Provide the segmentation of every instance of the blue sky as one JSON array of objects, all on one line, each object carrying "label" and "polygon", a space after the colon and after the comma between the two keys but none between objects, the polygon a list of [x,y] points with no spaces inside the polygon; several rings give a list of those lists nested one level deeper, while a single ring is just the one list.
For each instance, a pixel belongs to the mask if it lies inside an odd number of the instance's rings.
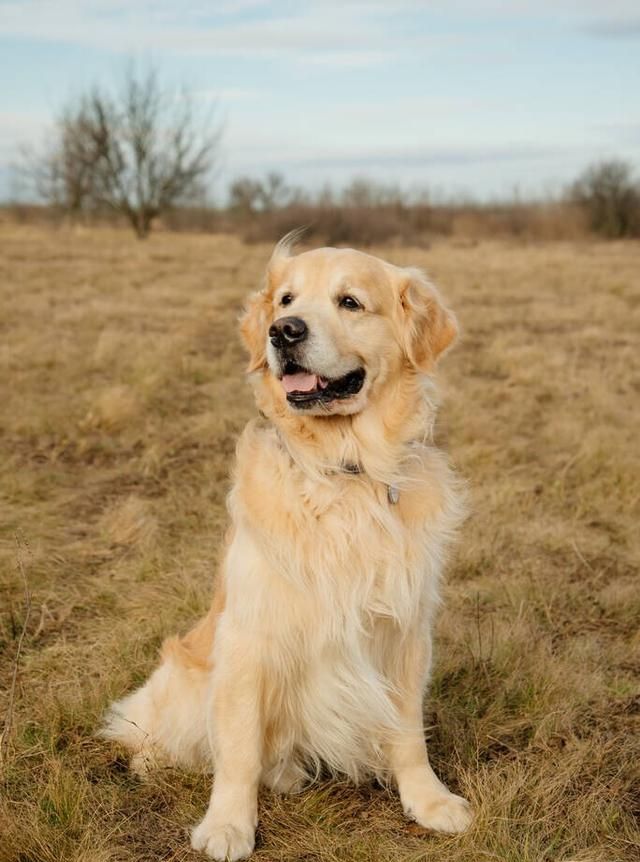
[{"label": "blue sky", "polygon": [[640,168],[640,0],[474,0],[318,0],[291,2],[284,0],[153,0],[0,0],[0,199],[10,193],[9,167],[20,143],[43,141],[56,111],[88,84],[118,82],[128,61],[155,64],[166,82],[186,85],[204,111],[215,103],[225,128],[215,191],[220,198],[230,178],[279,170],[292,182],[317,188],[327,181],[339,186],[356,175],[399,184],[408,189],[425,187],[443,195],[470,194],[481,198],[554,192],[592,160],[614,156],[632,160]]}]

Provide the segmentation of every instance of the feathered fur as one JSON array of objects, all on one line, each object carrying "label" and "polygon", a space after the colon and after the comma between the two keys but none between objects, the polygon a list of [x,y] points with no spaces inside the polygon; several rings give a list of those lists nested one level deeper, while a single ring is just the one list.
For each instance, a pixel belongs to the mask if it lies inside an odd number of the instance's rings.
[{"label": "feathered fur", "polygon": [[[324,249],[295,256],[286,237],[271,259],[264,288],[250,300],[241,329],[250,354],[249,374],[264,420],[251,421],[239,439],[233,487],[228,502],[232,526],[211,612],[187,636],[166,641],[161,664],[142,688],[112,706],[104,733],[132,750],[132,766],[140,772],[158,762],[216,771],[209,812],[193,834],[193,845],[216,859],[244,858],[252,850],[259,782],[284,791],[296,789],[323,765],[356,781],[369,774],[397,783],[406,812],[425,826],[452,832],[465,827],[470,819],[467,803],[447,791],[429,768],[422,725],[422,702],[430,667],[432,618],[438,603],[439,582],[448,547],[464,513],[460,485],[430,438],[437,400],[430,375],[436,360],[455,338],[456,321],[421,272],[402,270],[359,252]],[[330,368],[356,359],[366,369],[366,386],[349,403],[308,415],[291,408],[275,375],[267,337],[268,325],[280,315],[279,298],[285,289],[293,294],[315,338],[308,350]],[[358,317],[341,312],[335,301],[345,289],[358,290],[365,312]],[[362,471],[353,476],[342,467],[356,463]],[[390,500],[389,487],[400,493],[396,504]]]}]

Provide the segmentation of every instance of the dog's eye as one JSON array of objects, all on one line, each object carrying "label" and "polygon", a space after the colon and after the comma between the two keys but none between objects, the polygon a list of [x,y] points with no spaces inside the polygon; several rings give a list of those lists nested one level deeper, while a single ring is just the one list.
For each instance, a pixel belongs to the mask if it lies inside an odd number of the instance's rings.
[{"label": "dog's eye", "polygon": [[346,295],[341,297],[339,301],[339,306],[346,309],[351,310],[358,310],[362,308],[362,306],[360,302],[352,296]]},{"label": "dog's eye", "polygon": [[289,293],[285,293],[282,297],[280,301],[280,305],[282,306],[286,306],[290,304],[293,300],[293,295]]}]

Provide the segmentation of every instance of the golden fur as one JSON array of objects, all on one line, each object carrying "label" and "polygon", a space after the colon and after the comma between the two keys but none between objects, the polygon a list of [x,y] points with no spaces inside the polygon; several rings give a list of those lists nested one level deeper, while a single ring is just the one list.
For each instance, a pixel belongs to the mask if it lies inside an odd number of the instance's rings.
[{"label": "golden fur", "polygon": [[[447,548],[462,515],[461,496],[445,458],[430,442],[436,399],[429,373],[456,336],[456,321],[426,277],[352,250],[321,249],[294,255],[285,241],[273,252],[264,288],[250,299],[240,328],[250,355],[250,378],[263,419],[250,422],[240,438],[229,508],[232,524],[211,610],[186,636],[165,642],[161,664],[142,688],[112,706],[104,732],[131,748],[133,768],[140,772],[157,762],[215,770],[210,807],[191,837],[193,846],[217,860],[246,858],[253,849],[259,783],[283,792],[296,790],[323,765],[356,781],[368,773],[396,783],[405,812],[425,827],[453,832],[466,828],[471,816],[467,803],[441,785],[429,766],[423,731],[422,704],[430,666],[432,617],[438,602],[438,586]],[[339,378],[358,364],[367,372],[361,390],[349,397],[301,410],[287,401],[268,331],[271,323],[291,312],[305,320],[312,334],[303,347],[306,367],[327,378]],[[361,307],[347,311],[339,301],[346,291]]]}]

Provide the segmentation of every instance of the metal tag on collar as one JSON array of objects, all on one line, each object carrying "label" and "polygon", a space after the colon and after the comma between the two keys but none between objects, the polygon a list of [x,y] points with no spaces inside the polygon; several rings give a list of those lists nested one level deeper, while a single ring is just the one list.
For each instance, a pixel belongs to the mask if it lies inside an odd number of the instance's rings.
[{"label": "metal tag on collar", "polygon": [[362,468],[359,464],[351,462],[347,462],[342,465],[342,472],[355,475],[361,474],[363,472]]},{"label": "metal tag on collar", "polygon": [[397,504],[399,500],[399,489],[393,485],[389,485],[387,493],[389,503],[393,505]]}]

